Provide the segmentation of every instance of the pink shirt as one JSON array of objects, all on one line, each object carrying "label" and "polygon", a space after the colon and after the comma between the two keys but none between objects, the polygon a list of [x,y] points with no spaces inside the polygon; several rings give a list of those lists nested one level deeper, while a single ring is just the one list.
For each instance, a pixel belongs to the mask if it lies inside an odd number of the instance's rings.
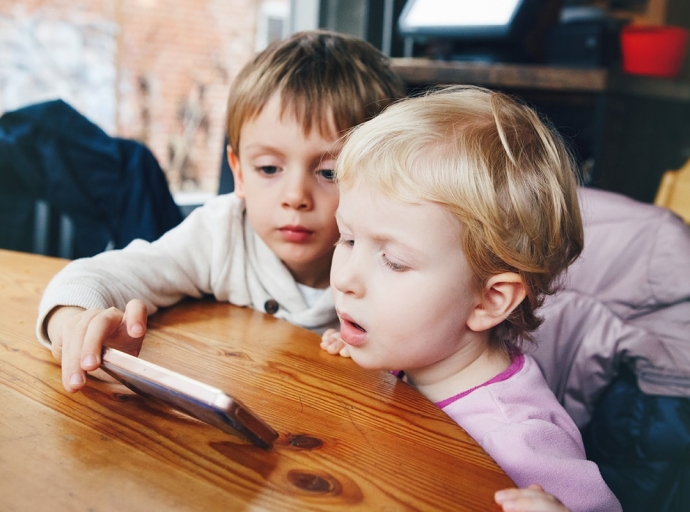
[{"label": "pink shirt", "polygon": [[437,403],[446,413],[472,436],[520,488],[537,483],[564,503],[572,512],[587,511],[617,512],[622,510],[619,502],[605,483],[596,464],[586,459],[580,432],[547,385],[533,357],[520,354],[516,356],[508,369],[482,385]]}]

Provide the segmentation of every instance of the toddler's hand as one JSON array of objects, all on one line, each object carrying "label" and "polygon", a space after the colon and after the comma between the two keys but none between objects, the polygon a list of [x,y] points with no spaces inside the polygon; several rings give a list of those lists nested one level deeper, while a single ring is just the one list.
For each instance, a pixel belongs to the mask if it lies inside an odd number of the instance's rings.
[{"label": "toddler's hand", "polygon": [[541,486],[533,484],[524,489],[506,489],[496,492],[495,496],[495,500],[502,508],[503,512],[569,512],[567,508],[554,496],[545,492]]},{"label": "toddler's hand", "polygon": [[145,304],[138,300],[133,300],[128,303],[124,312],[115,308],[103,309],[94,308],[86,310],[76,307],[60,307],[51,312],[46,322],[46,331],[51,342],[52,355],[62,364],[62,382],[65,389],[70,392],[76,392],[86,384],[86,372],[92,372],[100,366],[102,347],[106,345],[138,356],[146,330],[147,312]]},{"label": "toddler's hand", "polygon": [[339,354],[343,357],[350,357],[349,348],[345,342],[341,339],[340,332],[334,329],[329,329],[323,333],[320,347],[329,353],[334,355]]}]

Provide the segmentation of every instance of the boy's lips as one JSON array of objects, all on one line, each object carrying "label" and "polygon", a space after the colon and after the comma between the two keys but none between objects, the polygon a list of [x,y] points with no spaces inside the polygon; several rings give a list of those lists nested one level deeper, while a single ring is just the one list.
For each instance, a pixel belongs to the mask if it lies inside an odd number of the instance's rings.
[{"label": "boy's lips", "polygon": [[341,337],[344,342],[351,346],[357,346],[361,345],[366,341],[367,335],[367,331],[362,326],[358,324],[350,317],[346,314],[339,312],[338,313],[341,322],[340,331]]},{"label": "boy's lips", "polygon": [[291,242],[303,242],[309,238],[313,233],[313,231],[299,225],[287,225],[279,228],[280,233],[285,240]]}]

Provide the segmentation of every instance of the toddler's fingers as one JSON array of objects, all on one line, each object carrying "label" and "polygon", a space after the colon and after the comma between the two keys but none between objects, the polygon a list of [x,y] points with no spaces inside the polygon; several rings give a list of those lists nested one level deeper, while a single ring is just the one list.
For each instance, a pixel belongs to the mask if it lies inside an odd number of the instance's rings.
[{"label": "toddler's fingers", "polygon": [[336,354],[338,352],[332,352],[332,345],[339,340],[339,332],[334,329],[327,329],[322,335],[322,339],[320,345],[321,348],[327,351],[332,354]]},{"label": "toddler's fingers", "polygon": [[340,335],[340,331],[333,329],[329,329],[323,333],[320,347],[324,350],[333,355],[339,355],[348,358],[350,357],[349,347],[342,339]]},{"label": "toddler's fingers", "polygon": [[334,334],[338,333],[337,332],[336,330],[331,328],[332,329],[327,329],[322,335],[322,342],[332,339]]},{"label": "toddler's fingers", "polygon": [[343,357],[350,357],[349,346],[341,339],[340,332],[334,329],[327,329],[322,336],[320,347],[333,355],[339,355]]},{"label": "toddler's fingers", "polygon": [[322,349],[333,355],[337,355],[341,347],[340,343],[336,339],[332,339],[322,341],[321,346]]},{"label": "toddler's fingers", "polygon": [[545,492],[540,486],[534,484],[525,489],[506,489],[496,492],[495,496],[495,500],[502,508],[503,512],[568,512],[568,509],[554,496]]}]

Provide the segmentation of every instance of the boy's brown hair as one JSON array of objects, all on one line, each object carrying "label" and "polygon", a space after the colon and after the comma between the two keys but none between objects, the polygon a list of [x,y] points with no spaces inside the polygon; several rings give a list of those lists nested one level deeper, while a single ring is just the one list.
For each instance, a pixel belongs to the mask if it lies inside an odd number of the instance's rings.
[{"label": "boy's brown hair", "polygon": [[323,135],[330,135],[331,119],[337,132],[343,132],[375,116],[391,102],[404,96],[403,82],[390,68],[388,58],[368,42],[346,35],[328,31],[316,30],[297,33],[286,39],[274,42],[241,69],[231,88],[227,108],[226,130],[230,147],[237,153],[239,149],[240,133],[243,124],[257,116],[275,92],[280,92],[283,112],[290,108],[302,125],[307,136],[314,127]]},{"label": "boy's brown hair", "polygon": [[371,121],[355,129],[342,150],[336,165],[336,178],[342,190],[357,182],[366,184],[394,198],[411,203],[432,202],[449,211],[461,224],[461,246],[473,272],[477,289],[481,289],[491,276],[511,271],[521,276],[527,296],[507,319],[493,329],[490,337],[492,344],[506,350],[527,338],[542,322],[535,314],[546,294],[554,293],[558,277],[579,255],[583,246],[583,231],[577,195],[577,175],[570,155],[561,137],[528,107],[506,95],[475,87],[458,86],[440,90],[395,104]]}]

